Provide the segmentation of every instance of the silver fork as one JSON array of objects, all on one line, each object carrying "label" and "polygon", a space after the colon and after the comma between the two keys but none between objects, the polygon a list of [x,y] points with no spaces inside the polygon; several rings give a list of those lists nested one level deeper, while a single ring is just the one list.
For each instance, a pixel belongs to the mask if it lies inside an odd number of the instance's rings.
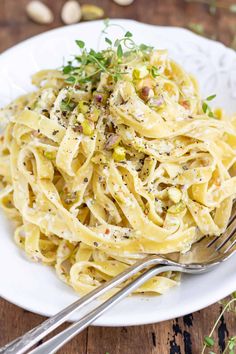
[{"label": "silver fork", "polygon": [[227,229],[220,237],[210,238],[205,236],[193,245],[190,251],[183,255],[180,261],[176,262],[177,254],[172,253],[164,256],[151,255],[139,261],[117,276],[78,300],[30,331],[1,348],[0,353],[9,354],[22,354],[27,351],[40,340],[45,337],[68,319],[70,315],[87,305],[97,298],[101,296],[111,289],[121,284],[125,281],[134,276],[142,270],[148,268],[142,274],[125,286],[114,295],[70,326],[31,351],[30,354],[51,354],[55,352],[92,323],[107,310],[116,304],[152,277],[160,273],[168,271],[174,271],[193,274],[200,274],[211,270],[224,261],[230,258],[236,251],[236,239],[235,235],[236,227],[236,202],[233,208],[231,217]]}]

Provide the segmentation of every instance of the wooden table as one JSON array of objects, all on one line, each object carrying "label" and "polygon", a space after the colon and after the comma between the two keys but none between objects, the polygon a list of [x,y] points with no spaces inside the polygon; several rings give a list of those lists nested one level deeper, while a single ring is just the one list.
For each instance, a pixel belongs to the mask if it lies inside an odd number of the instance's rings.
[{"label": "wooden table", "polygon": [[[221,304],[216,304],[201,311],[173,320],[147,326],[112,328],[90,327],[68,344],[60,353],[69,354],[106,354],[181,354],[198,354],[201,350],[204,336],[208,334],[221,310]],[[164,25],[187,26],[191,23],[202,23],[205,27],[205,32],[210,36],[214,35],[219,40],[229,45],[236,31],[236,15],[230,14],[224,10],[219,10],[215,16],[210,15],[206,5],[194,3],[187,3],[183,0],[136,0],[130,7],[122,7],[115,4],[110,0],[84,1],[80,3],[88,2],[97,4],[105,9],[107,17],[129,18],[158,25]],[[0,0],[0,52],[26,38],[55,27],[62,26],[60,19],[60,9],[65,0],[50,0],[44,1],[53,8],[56,17],[52,26],[40,26],[29,21],[25,14],[25,6],[29,0]],[[11,304],[4,300],[0,300],[0,346],[18,336],[43,321],[44,317],[30,313]],[[224,348],[225,342],[229,336],[236,335],[236,315],[228,313],[221,318],[220,325],[215,334],[217,346],[214,351],[219,354]],[[225,0],[226,5],[235,2],[232,0]]]}]

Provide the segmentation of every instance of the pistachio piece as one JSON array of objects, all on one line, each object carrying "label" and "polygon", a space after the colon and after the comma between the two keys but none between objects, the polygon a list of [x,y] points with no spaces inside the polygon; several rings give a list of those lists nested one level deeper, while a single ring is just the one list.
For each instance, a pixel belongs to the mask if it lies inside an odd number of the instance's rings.
[{"label": "pistachio piece", "polygon": [[87,115],[87,119],[88,119],[94,122],[98,122],[97,121],[99,117],[101,112],[100,111],[97,107],[92,107],[92,108],[88,114]]},{"label": "pistachio piece", "polygon": [[81,114],[86,114],[89,110],[89,103],[85,101],[81,101],[78,103],[77,110],[77,111],[83,113]]},{"label": "pistachio piece", "polygon": [[114,160],[118,162],[123,161],[126,159],[126,152],[125,148],[121,147],[122,146],[119,146],[115,147],[112,157],[114,158]]},{"label": "pistachio piece", "polygon": [[112,0],[117,4],[123,6],[127,6],[131,4],[134,0]]},{"label": "pistachio piece", "polygon": [[85,4],[81,6],[82,18],[85,20],[93,20],[101,18],[104,16],[104,10],[100,7],[93,5],[89,4]]},{"label": "pistachio piece", "polygon": [[37,0],[32,0],[34,1],[30,1],[26,7],[26,12],[29,18],[35,22],[41,24],[49,24],[53,22],[54,18],[52,11],[43,3],[42,2]]},{"label": "pistachio piece", "polygon": [[140,66],[139,68],[135,68],[133,71],[133,78],[136,79],[141,79],[145,77],[149,74],[149,72],[146,66]]},{"label": "pistachio piece", "polygon": [[114,149],[119,143],[121,139],[119,135],[111,133],[108,138],[105,144],[105,149],[108,150]]},{"label": "pistachio piece", "polygon": [[154,96],[154,92],[150,87],[146,86],[144,86],[141,90],[140,94],[140,98],[145,101],[146,101],[153,97]]},{"label": "pistachio piece", "polygon": [[81,125],[83,130],[83,134],[88,136],[92,136],[94,131],[94,124],[90,121],[86,119],[81,123]]},{"label": "pistachio piece", "polygon": [[105,104],[107,101],[108,97],[108,93],[106,92],[102,92],[94,91],[93,95],[93,99],[96,104]]},{"label": "pistachio piece", "polygon": [[68,24],[73,24],[79,22],[82,16],[81,11],[80,5],[79,5],[78,1],[74,0],[68,0],[64,5],[61,12],[61,18],[64,23],[70,25]]}]

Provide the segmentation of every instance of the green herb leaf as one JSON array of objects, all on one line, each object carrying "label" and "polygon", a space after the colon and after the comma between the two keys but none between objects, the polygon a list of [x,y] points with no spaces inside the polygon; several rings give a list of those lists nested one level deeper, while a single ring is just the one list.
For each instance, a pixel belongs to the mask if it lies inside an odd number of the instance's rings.
[{"label": "green herb leaf", "polygon": [[202,107],[204,113],[206,113],[209,107],[206,102],[203,102]]},{"label": "green herb leaf", "polygon": [[112,45],[112,41],[108,38],[106,36],[105,41],[110,45]]},{"label": "green herb leaf", "polygon": [[206,100],[208,101],[212,101],[216,96],[216,94],[214,94],[212,95],[207,97]]},{"label": "green herb leaf", "polygon": [[61,111],[66,112],[73,111],[74,107],[75,109],[76,103],[72,102],[73,101],[69,102],[65,100],[62,100],[60,104],[60,107]]},{"label": "green herb leaf", "polygon": [[126,38],[131,38],[133,36],[131,32],[127,31],[125,35]]},{"label": "green herb leaf", "polygon": [[236,346],[236,337],[231,337],[233,338],[229,338],[229,350],[233,350]]},{"label": "green herb leaf", "polygon": [[139,48],[140,50],[146,52],[144,51],[149,51],[153,49],[153,47],[147,45],[142,43],[143,44],[140,44]]},{"label": "green herb leaf", "polygon": [[120,60],[122,58],[123,54],[123,50],[121,44],[119,44],[117,48],[117,56]]},{"label": "green herb leaf", "polygon": [[74,68],[70,65],[66,65],[68,66],[63,67],[63,73],[65,74],[69,74],[73,69]]},{"label": "green herb leaf", "polygon": [[151,70],[151,74],[153,77],[154,78],[160,75],[158,68],[154,66],[152,66]]},{"label": "green herb leaf", "polygon": [[76,82],[76,77],[72,76],[68,77],[65,81],[66,83],[73,84]]},{"label": "green herb leaf", "polygon": [[204,343],[205,343],[207,347],[212,347],[214,344],[214,339],[208,336],[205,336],[204,339]]},{"label": "green herb leaf", "polygon": [[85,47],[85,43],[81,40],[77,40],[75,41],[76,43],[79,47],[79,48],[83,49]]},{"label": "green herb leaf", "polygon": [[118,47],[120,43],[120,40],[118,39],[117,38],[114,44],[115,47]]}]

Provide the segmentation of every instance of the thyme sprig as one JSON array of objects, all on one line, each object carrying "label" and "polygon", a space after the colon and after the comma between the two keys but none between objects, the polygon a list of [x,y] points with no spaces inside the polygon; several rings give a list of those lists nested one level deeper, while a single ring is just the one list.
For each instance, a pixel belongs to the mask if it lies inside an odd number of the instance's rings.
[{"label": "thyme sprig", "polygon": [[[213,350],[213,348],[215,344],[213,337],[214,332],[216,329],[222,316],[223,316],[226,311],[232,311],[236,313],[236,307],[235,309],[236,301],[236,292],[234,292],[230,301],[227,302],[216,321],[209,335],[204,337],[204,345],[201,354],[205,353],[207,348],[211,349],[212,350],[208,353],[211,354],[216,354]],[[222,354],[226,354],[226,353],[230,354],[234,354],[235,353],[236,345],[236,336],[234,336],[229,338],[226,346]]]},{"label": "thyme sprig", "polygon": [[208,103],[209,102],[213,100],[216,96],[216,94],[214,94],[209,96],[203,101],[202,105],[202,109],[204,113],[208,114],[208,116],[212,118],[213,116],[214,118],[214,113],[213,113],[211,108]]},{"label": "thyme sprig", "polygon": [[[137,45],[133,39],[133,35],[130,31],[126,31],[123,37],[113,41],[106,36],[105,41],[107,48],[100,51],[96,51],[93,49],[87,49],[83,40],[76,40],[76,43],[80,50],[80,55],[75,56],[74,60],[67,63],[62,69],[66,83],[73,85],[82,84],[89,82],[93,83],[99,80],[101,73],[107,73],[115,82],[128,72],[126,72],[123,64],[127,64],[128,60],[133,55],[145,56],[154,48],[144,44]],[[107,30],[110,26],[108,19],[103,22],[105,26],[101,34],[107,34]]]}]

